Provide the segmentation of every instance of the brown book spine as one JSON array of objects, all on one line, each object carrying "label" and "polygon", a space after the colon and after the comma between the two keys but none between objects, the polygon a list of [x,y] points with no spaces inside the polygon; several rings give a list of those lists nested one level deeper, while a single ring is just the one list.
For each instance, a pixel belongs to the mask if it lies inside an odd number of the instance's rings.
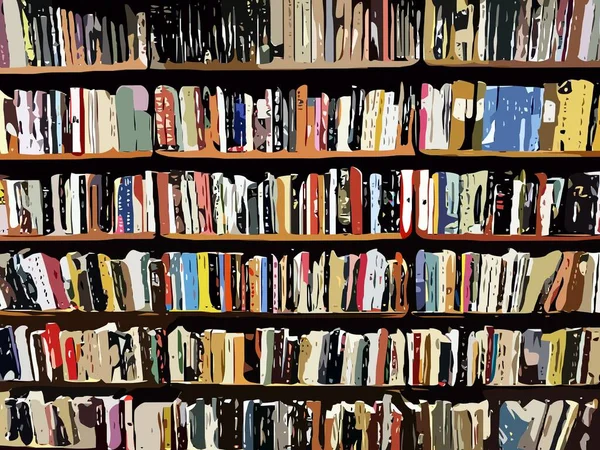
[{"label": "brown book spine", "polygon": [[378,356],[377,360],[375,382],[377,386],[381,386],[385,384],[384,378],[384,374],[386,369],[387,351],[389,336],[387,329],[381,328],[378,338]]},{"label": "brown book spine", "polygon": [[[209,129],[207,131],[207,141],[212,147],[212,149],[224,151],[227,143],[220,143],[219,126],[219,114],[217,96],[216,94],[210,96],[209,103],[209,107],[211,120]],[[225,146],[221,149],[221,145]]]},{"label": "brown book spine", "polygon": [[[64,8],[60,10],[61,18],[61,31],[63,36],[64,48],[65,65],[68,66],[74,65],[73,64],[71,45],[71,34],[69,28],[70,25],[72,25],[72,14],[67,12]],[[71,15],[70,19],[67,14]],[[100,48],[100,45],[97,46]]]},{"label": "brown book spine", "polygon": [[169,217],[170,213],[169,206],[168,188],[169,180],[169,174],[166,172],[158,172],[157,177],[158,206],[159,216],[159,220],[160,234],[165,235],[170,234],[170,222]]},{"label": "brown book spine", "polygon": [[359,235],[363,232],[363,191],[362,173],[357,167],[350,167],[350,178],[349,182],[350,186],[350,202],[352,234]]}]

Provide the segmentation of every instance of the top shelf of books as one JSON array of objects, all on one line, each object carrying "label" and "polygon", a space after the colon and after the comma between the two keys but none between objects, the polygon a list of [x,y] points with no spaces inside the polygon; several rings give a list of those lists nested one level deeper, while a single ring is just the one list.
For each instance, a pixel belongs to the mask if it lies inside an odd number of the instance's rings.
[{"label": "top shelf of books", "polygon": [[227,0],[185,0],[176,4],[154,0],[149,5],[115,8],[105,4],[94,5],[92,9],[61,0],[35,1],[4,0],[0,16],[0,74],[23,74],[154,69],[215,70],[290,70],[406,67],[422,60],[431,65],[480,67],[600,67],[600,61],[600,8],[589,7],[586,0],[531,2],[484,0],[476,2],[452,2],[379,0],[365,1],[258,0],[250,3]]}]

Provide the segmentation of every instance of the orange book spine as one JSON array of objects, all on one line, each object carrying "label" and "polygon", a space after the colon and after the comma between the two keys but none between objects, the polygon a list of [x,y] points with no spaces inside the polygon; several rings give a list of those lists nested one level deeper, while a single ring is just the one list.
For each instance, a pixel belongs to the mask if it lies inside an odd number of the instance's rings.
[{"label": "orange book spine", "polygon": [[305,151],[307,146],[307,107],[308,87],[304,85],[298,88],[296,92],[296,148],[298,152]]},{"label": "orange book spine", "polygon": [[363,230],[363,208],[362,201],[363,203],[362,186],[362,174],[360,170],[355,167],[351,167],[349,179],[350,181],[350,202],[351,212],[352,234],[362,234]]},{"label": "orange book spine", "polygon": [[166,235],[170,233],[169,214],[169,198],[168,191],[169,193],[168,184],[168,173],[164,172],[158,172],[157,177],[158,204],[159,214],[160,228],[160,232],[162,235]]}]

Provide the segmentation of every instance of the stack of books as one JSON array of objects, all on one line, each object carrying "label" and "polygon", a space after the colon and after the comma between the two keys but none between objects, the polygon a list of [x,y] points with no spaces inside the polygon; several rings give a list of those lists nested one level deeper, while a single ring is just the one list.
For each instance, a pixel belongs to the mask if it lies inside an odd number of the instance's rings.
[{"label": "stack of books", "polygon": [[221,173],[209,173],[186,171],[159,172],[157,182],[161,234],[256,235],[270,234],[299,235],[371,234],[392,233],[405,237],[410,234],[412,227],[412,170],[389,170],[383,173],[364,174],[357,167],[332,169],[323,175],[314,173],[304,176],[293,174],[276,177],[268,172],[264,180],[256,182],[237,174],[232,180]]},{"label": "stack of books", "polygon": [[336,63],[345,67],[367,65],[373,61],[388,63],[396,61],[411,62],[420,59],[422,7],[417,1],[382,0],[375,2],[312,2],[308,0],[263,0],[250,4],[221,0],[200,1],[188,0],[174,5],[168,2],[152,5],[150,11],[151,68],[168,68],[177,63],[253,63],[263,65],[280,63],[277,67],[294,67],[294,63],[309,64],[327,63],[335,67]]},{"label": "stack of books", "polygon": [[0,138],[0,158],[4,155],[29,155],[70,154],[78,156],[116,152],[152,151],[152,119],[147,111],[149,104],[149,94],[143,86],[121,86],[115,95],[111,95],[109,91],[71,87],[68,93],[52,90],[48,92],[36,91],[15,90],[13,99],[0,91],[0,103],[2,107],[0,114],[0,129],[6,130],[4,138]]},{"label": "stack of books", "polygon": [[129,68],[143,68],[147,67],[146,40],[146,16],[144,12],[135,13],[129,6],[121,4],[117,9],[102,5],[94,11],[78,4],[73,8],[63,6],[64,2],[49,0],[24,2],[16,0],[4,0],[0,15],[0,68],[15,69],[29,67],[64,67],[75,70],[85,67],[100,69],[105,65]]},{"label": "stack of books", "polygon": [[255,98],[246,93],[226,89],[191,86],[182,87],[178,92],[170,86],[159,86],[155,92],[155,116],[156,144],[158,149],[183,152],[209,150],[227,153],[241,153],[256,150],[268,153],[283,151],[294,152],[301,156],[305,152],[346,151],[364,150],[373,151],[388,151],[412,147],[413,119],[416,100],[410,88],[401,83],[398,91],[373,90],[367,91],[354,86],[347,96],[334,97],[324,93],[309,97],[307,85],[285,92],[278,88],[268,89],[261,95]]},{"label": "stack of books", "polygon": [[429,252],[421,250],[417,253],[415,266],[416,298],[415,311],[434,313],[450,313],[461,312],[496,313],[573,312],[600,313],[600,298],[598,278],[600,269],[598,253],[579,251],[554,251],[539,257],[533,257],[528,253],[511,250],[502,255],[472,252],[467,252],[457,255],[454,251]]},{"label": "stack of books", "polygon": [[3,177],[0,181],[0,236],[16,237],[31,236],[59,236],[93,234],[101,233],[105,235],[118,234],[153,233],[155,229],[154,194],[154,180],[151,171],[144,174],[116,177],[109,174],[94,174],[84,173],[58,174],[40,179],[28,180],[14,179]]},{"label": "stack of books", "polygon": [[445,84],[438,89],[430,84],[424,83],[421,90],[421,105],[419,111],[419,149],[424,150],[445,150],[454,151],[469,150],[534,152],[539,151],[567,152],[574,151],[600,151],[600,134],[597,127],[598,105],[598,92],[596,84],[586,80],[568,80],[560,83],[544,83],[543,87],[519,86],[495,86],[480,82],[474,83],[461,81]]},{"label": "stack of books", "polygon": [[335,251],[323,252],[318,258],[305,251],[295,255],[269,256],[246,256],[240,253],[217,253],[213,252],[191,253],[168,252],[163,255],[162,260],[165,269],[164,284],[164,303],[167,311],[242,312],[264,313],[359,312],[391,312],[404,313],[408,310],[407,289],[409,273],[407,263],[399,252],[392,259],[388,259],[380,252],[374,249],[361,254],[337,255]]},{"label": "stack of books", "polygon": [[495,235],[529,235],[538,237],[564,235],[596,235],[600,233],[600,211],[599,204],[600,177],[596,172],[574,173],[564,177],[549,177],[542,173],[533,174],[522,171],[493,171],[483,170],[473,173],[458,174],[450,172],[436,172],[430,176],[426,169],[416,173],[416,183],[418,211],[417,226],[420,233],[427,235],[476,234]]},{"label": "stack of books", "polygon": [[560,1],[552,0],[543,2],[484,0],[469,2],[445,2],[427,0],[424,15],[424,33],[423,46],[424,58],[429,62],[439,61],[448,63],[502,61],[535,62],[551,61],[559,63],[579,64],[589,61],[597,61],[600,44],[598,33],[593,31],[600,18],[600,14],[594,4],[583,0]]},{"label": "stack of books", "polygon": [[497,329],[487,325],[483,330],[475,331],[468,334],[467,369],[466,383],[470,386],[477,382],[489,385],[500,386],[525,385],[597,385],[600,379],[600,366],[596,364],[596,342],[600,342],[600,328],[579,328],[561,329],[547,334],[539,329],[529,329],[521,331]]}]

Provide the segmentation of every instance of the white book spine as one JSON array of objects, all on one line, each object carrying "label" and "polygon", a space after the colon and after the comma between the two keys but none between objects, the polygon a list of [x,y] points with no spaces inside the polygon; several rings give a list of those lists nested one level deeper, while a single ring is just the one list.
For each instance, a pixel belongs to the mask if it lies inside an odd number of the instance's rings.
[{"label": "white book spine", "polygon": [[227,153],[227,138],[226,127],[225,112],[226,114],[224,95],[223,90],[219,87],[216,88],[217,96],[218,120],[218,128],[220,144],[220,152]]},{"label": "white book spine", "polygon": [[429,201],[429,184],[430,178],[428,170],[420,170],[419,173],[418,194],[419,198],[418,211],[418,221],[417,226],[420,231],[428,232],[429,226],[429,209],[428,205]]}]

